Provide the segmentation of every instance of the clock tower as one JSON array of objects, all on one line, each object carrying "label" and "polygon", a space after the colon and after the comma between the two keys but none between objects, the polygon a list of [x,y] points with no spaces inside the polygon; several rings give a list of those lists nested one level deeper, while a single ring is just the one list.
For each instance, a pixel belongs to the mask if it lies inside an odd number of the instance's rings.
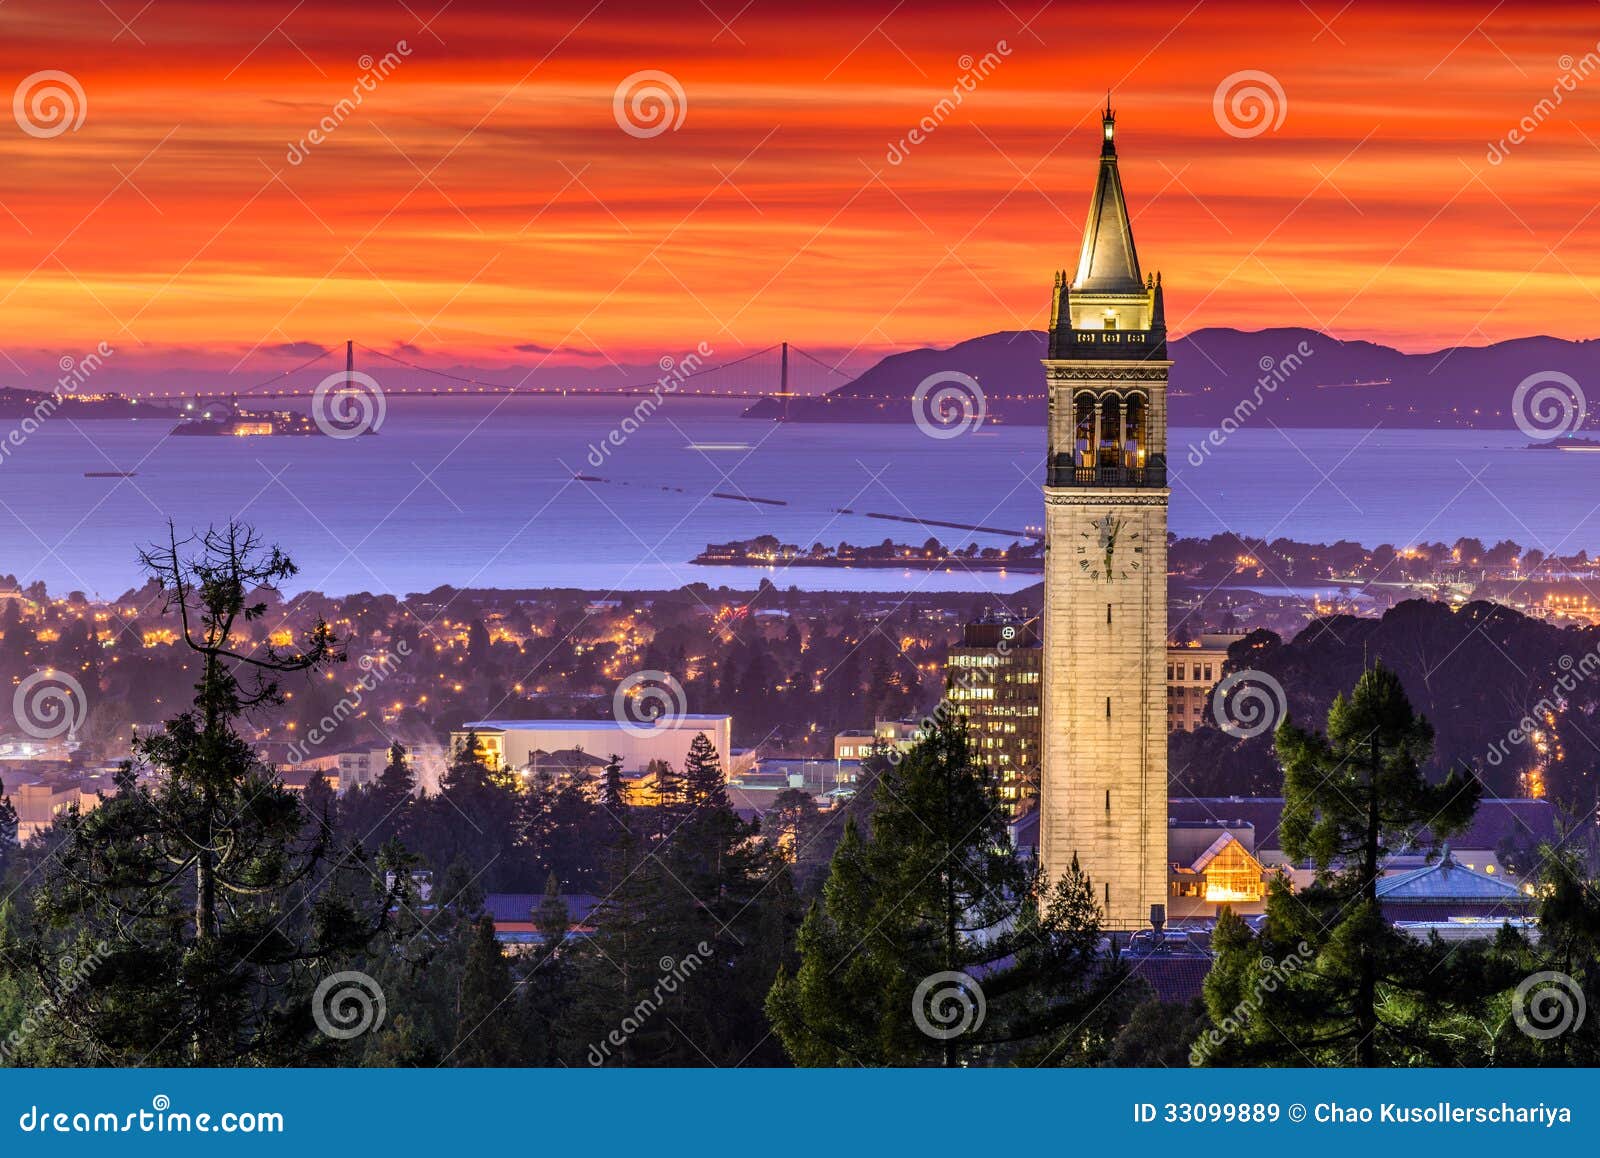
[{"label": "clock tower", "polygon": [[1113,929],[1145,928],[1167,892],[1167,715],[1164,670],[1167,624],[1166,392],[1168,367],[1161,278],[1141,275],[1117,164],[1114,113],[1107,103],[1098,173],[1075,277],[1056,273],[1045,367],[1049,402],[1046,510],[1040,854],[1045,870],[1056,880],[1077,856]]}]

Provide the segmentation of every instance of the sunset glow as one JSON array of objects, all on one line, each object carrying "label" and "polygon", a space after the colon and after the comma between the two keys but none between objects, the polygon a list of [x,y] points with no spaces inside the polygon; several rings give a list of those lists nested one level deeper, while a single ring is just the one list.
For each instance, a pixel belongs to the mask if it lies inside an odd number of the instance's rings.
[{"label": "sunset glow", "polygon": [[[0,55],[8,85],[46,67],[71,73],[85,93],[84,124],[52,138],[5,132],[0,201],[0,344],[27,371],[108,340],[131,366],[186,365],[265,374],[351,335],[373,347],[412,346],[436,365],[604,366],[710,345],[724,350],[786,340],[863,361],[871,353],[1045,323],[1051,272],[1074,265],[1107,87],[1117,108],[1122,163],[1141,249],[1161,259],[1174,333],[1209,325],[1302,325],[1419,350],[1541,333],[1587,337],[1596,304],[1594,76],[1597,29],[1590,4],[1483,9],[1450,5],[1287,5],[1262,20],[1259,6],[1156,4],[1107,9],[925,3],[809,6],[806,21],[774,5],[692,4],[673,16],[650,4],[474,4],[232,3],[223,22],[212,5],[166,0],[148,7],[13,0],[0,9]],[[619,82],[642,69],[669,73],[685,94],[681,125],[650,137],[622,132],[612,110]],[[1249,137],[1223,131],[1212,107],[1220,82],[1244,69],[1269,73],[1284,91],[1281,124]],[[387,57],[358,106],[335,111]],[[970,78],[959,105],[932,110]]]}]

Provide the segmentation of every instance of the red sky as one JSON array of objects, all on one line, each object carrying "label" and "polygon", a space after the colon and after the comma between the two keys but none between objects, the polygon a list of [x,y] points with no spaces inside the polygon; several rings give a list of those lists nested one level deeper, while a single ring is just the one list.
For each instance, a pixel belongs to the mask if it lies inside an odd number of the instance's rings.
[{"label": "red sky", "polygon": [[[870,353],[1043,323],[1052,270],[1073,266],[1098,152],[1098,105],[1113,87],[1124,175],[1144,267],[1163,270],[1173,327],[1305,325],[1420,349],[1533,334],[1593,335],[1600,273],[1600,5],[1466,3],[1075,4],[1032,1],[785,4],[720,0],[671,4],[296,0],[10,0],[0,7],[0,63],[8,89],[42,68],[67,71],[83,89],[87,115],[78,130],[37,138],[6,122],[0,146],[0,347],[29,369],[107,342],[134,365],[208,365],[255,375],[293,364],[292,343],[412,345],[429,364],[533,365],[564,349],[548,366],[651,362],[707,344],[721,352],[788,339],[814,351]],[[682,125],[650,138],[624,133],[612,112],[618,82],[644,68],[669,72],[685,93]],[[1218,84],[1241,69],[1269,72],[1283,91],[1283,123],[1253,137],[1229,135],[1212,112]],[[297,165],[285,155],[361,81],[363,56],[381,57],[403,41],[408,55]],[[899,165],[885,156],[987,52],[994,67]],[[1485,154],[1526,116],[1535,127],[1498,165]],[[1556,89],[1561,105],[1534,111]]]}]

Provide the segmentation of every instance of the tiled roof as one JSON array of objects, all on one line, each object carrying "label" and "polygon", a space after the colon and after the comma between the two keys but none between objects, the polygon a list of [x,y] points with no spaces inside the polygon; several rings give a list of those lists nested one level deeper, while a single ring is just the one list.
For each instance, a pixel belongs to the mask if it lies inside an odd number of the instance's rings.
[{"label": "tiled roof", "polygon": [[1489,903],[1513,901],[1524,905],[1531,900],[1514,885],[1504,880],[1464,867],[1454,860],[1447,844],[1440,858],[1436,863],[1381,879],[1375,886],[1380,903],[1437,903],[1458,902]]},{"label": "tiled roof", "polygon": [[1204,981],[1213,963],[1211,956],[1203,954],[1156,954],[1138,957],[1124,956],[1123,960],[1129,967],[1132,974],[1150,984],[1159,1000],[1170,1003],[1185,1003],[1202,995]]}]

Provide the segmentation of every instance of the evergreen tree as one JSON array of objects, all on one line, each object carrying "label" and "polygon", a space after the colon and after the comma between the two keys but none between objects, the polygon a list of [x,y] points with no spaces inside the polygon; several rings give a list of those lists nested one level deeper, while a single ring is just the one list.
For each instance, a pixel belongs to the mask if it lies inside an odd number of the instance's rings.
[{"label": "evergreen tree", "polygon": [[948,1065],[1028,1060],[1037,1063],[1084,1063],[1102,1059],[1126,1006],[1116,995],[1124,975],[1114,962],[1097,957],[1101,919],[1091,883],[1076,865],[1048,890],[1008,844],[1002,807],[987,773],[970,758],[965,722],[943,719],[897,762],[886,761],[876,787],[870,839],[852,821],[835,852],[821,902],[813,906],[799,932],[799,969],[781,971],[767,999],[767,1010],[789,1056],[800,1065]]},{"label": "evergreen tree", "polygon": [[507,1066],[520,1064],[522,1059],[521,1026],[514,979],[490,917],[484,916],[474,922],[468,949],[458,988],[456,1041],[447,1058],[450,1064],[461,1067]]},{"label": "evergreen tree", "polygon": [[0,781],[0,880],[14,860],[18,846],[19,819],[15,808],[9,797],[4,794],[4,784]]},{"label": "evergreen tree", "polygon": [[599,796],[599,803],[620,823],[625,823],[625,816],[628,805],[626,788],[620,755],[612,754],[604,770]]},{"label": "evergreen tree", "polygon": [[692,740],[684,762],[683,783],[684,802],[690,810],[705,808],[721,809],[729,806],[725,778],[717,751],[703,732],[698,732]]},{"label": "evergreen tree", "polygon": [[[1414,712],[1397,677],[1379,664],[1362,674],[1350,696],[1339,695],[1329,709],[1326,734],[1302,730],[1286,719],[1275,738],[1284,773],[1284,806],[1279,834],[1289,859],[1313,863],[1316,883],[1296,894],[1281,877],[1269,886],[1266,929],[1256,938],[1239,920],[1219,920],[1213,941],[1218,961],[1206,983],[1206,1000],[1216,1025],[1236,1027],[1217,1060],[1253,1058],[1302,1064],[1405,1064],[1446,1047],[1427,1028],[1484,997],[1482,990],[1455,971],[1472,966],[1466,957],[1415,941],[1392,927],[1381,912],[1376,893],[1383,865],[1391,852],[1445,839],[1469,825],[1482,789],[1470,772],[1452,773],[1443,783],[1430,784],[1420,770],[1431,753],[1432,728]],[[1260,1016],[1237,1017],[1241,1003],[1259,1007]],[[1275,983],[1264,989],[1263,968]]]},{"label": "evergreen tree", "polygon": [[340,850],[322,824],[306,825],[302,802],[261,764],[234,724],[244,712],[280,702],[279,681],[289,673],[313,672],[341,658],[332,632],[319,620],[294,651],[240,635],[266,612],[263,592],[295,574],[294,564],[277,549],[263,549],[250,527],[234,524],[144,552],[144,562],[162,586],[180,624],[180,640],[199,660],[194,707],[168,722],[163,733],[136,741],[134,758],[115,778],[116,791],[92,812],[61,817],[59,843],[33,899],[33,922],[7,948],[6,959],[23,962],[37,990],[51,995],[44,1030],[29,1039],[30,1060],[50,1064],[288,1064],[335,1055],[339,1045],[316,1032],[310,998],[319,978],[348,966],[383,927],[391,903],[356,850]]},{"label": "evergreen tree", "polygon": [[417,802],[407,841],[437,873],[441,867],[462,866],[468,877],[475,877],[480,887],[490,889],[527,887],[525,847],[520,838],[525,819],[519,794],[489,769],[487,757],[475,733],[470,733],[454,754],[441,779],[439,793]]}]

